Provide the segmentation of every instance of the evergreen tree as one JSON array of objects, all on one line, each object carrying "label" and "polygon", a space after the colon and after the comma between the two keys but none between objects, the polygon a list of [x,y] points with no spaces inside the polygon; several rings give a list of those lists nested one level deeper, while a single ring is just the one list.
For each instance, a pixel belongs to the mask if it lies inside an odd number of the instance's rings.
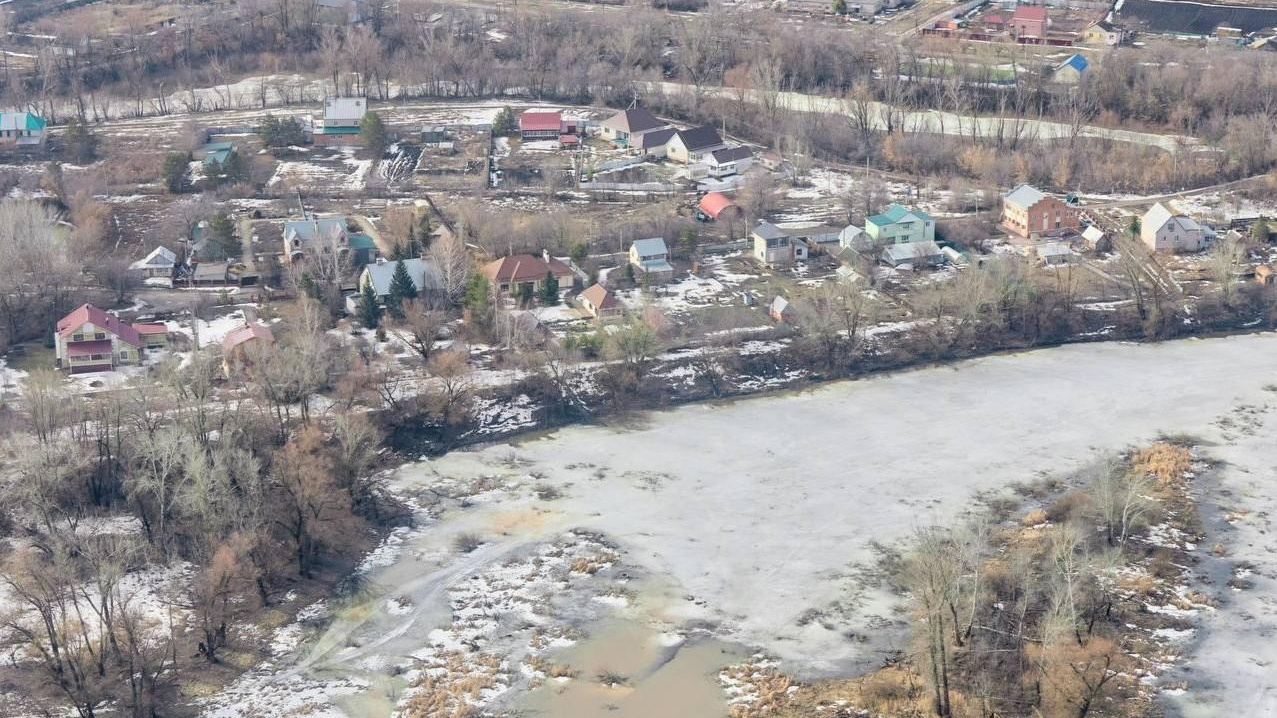
[{"label": "evergreen tree", "polygon": [[235,235],[235,226],[233,220],[224,212],[217,212],[210,218],[207,228],[209,235],[208,245],[212,255],[217,258],[224,259],[239,257],[242,249],[240,241]]},{"label": "evergreen tree", "polygon": [[532,283],[528,282],[519,285],[519,302],[520,306],[527,306],[532,303],[534,296],[534,288]]},{"label": "evergreen tree", "polygon": [[391,315],[397,318],[403,318],[403,301],[417,299],[418,291],[410,276],[405,263],[401,260],[396,263],[387,295],[386,306]]},{"label": "evergreen tree", "polygon": [[1268,243],[1270,231],[1268,222],[1261,216],[1251,227],[1251,238],[1258,242]]},{"label": "evergreen tree", "polygon": [[378,301],[376,293],[370,281],[364,281],[357,305],[357,317],[362,325],[369,329],[376,329],[379,325],[382,311]]},{"label": "evergreen tree", "polygon": [[507,136],[514,135],[518,130],[518,124],[514,113],[511,107],[505,106],[497,115],[494,120],[493,127],[494,134],[498,136]]},{"label": "evergreen tree", "polygon": [[229,184],[234,184],[249,181],[248,163],[237,151],[233,150],[228,155],[226,161],[220,165],[221,178],[224,183]]},{"label": "evergreen tree", "polygon": [[92,162],[96,159],[97,137],[91,132],[85,123],[76,118],[70,121],[62,137],[65,148],[65,158],[74,164],[87,164]]},{"label": "evergreen tree", "polygon": [[542,284],[540,300],[545,306],[556,306],[559,302],[559,282],[556,276],[548,270],[546,276]]},{"label": "evergreen tree", "polygon": [[365,145],[375,157],[379,158],[383,155],[388,144],[388,136],[386,127],[379,114],[370,111],[365,114],[360,123],[360,135]]},{"label": "evergreen tree", "polygon": [[262,137],[266,147],[271,148],[294,146],[304,144],[305,136],[301,127],[297,122],[289,118],[278,118],[272,115],[268,114],[262,121],[258,128],[258,134]]},{"label": "evergreen tree", "polygon": [[433,229],[429,211],[422,213],[415,231],[415,240],[419,252],[424,253],[429,247],[431,240]]},{"label": "evergreen tree", "polygon": [[166,155],[163,167],[164,184],[167,191],[172,194],[177,194],[181,192],[185,184],[185,179],[190,159],[189,153],[174,152]]}]

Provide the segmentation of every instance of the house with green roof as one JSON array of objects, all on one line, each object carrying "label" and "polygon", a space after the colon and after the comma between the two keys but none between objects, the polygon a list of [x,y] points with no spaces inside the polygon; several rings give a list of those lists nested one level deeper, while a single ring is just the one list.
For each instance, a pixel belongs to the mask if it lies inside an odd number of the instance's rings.
[{"label": "house with green roof", "polygon": [[895,203],[881,213],[867,218],[864,230],[877,246],[932,241],[935,237],[935,221],[929,214],[917,209],[910,209]]},{"label": "house with green roof", "polygon": [[47,123],[45,119],[29,112],[5,112],[0,114],[0,145],[38,146],[43,144],[45,137]]}]

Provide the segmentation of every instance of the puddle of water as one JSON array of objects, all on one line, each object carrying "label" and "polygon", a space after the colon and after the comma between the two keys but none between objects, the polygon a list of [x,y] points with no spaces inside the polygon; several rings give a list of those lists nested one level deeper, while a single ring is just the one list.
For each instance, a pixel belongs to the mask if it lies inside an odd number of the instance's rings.
[{"label": "puddle of water", "polygon": [[[552,657],[556,662],[565,663],[579,672],[577,677],[566,682],[551,680],[528,694],[517,707],[529,715],[562,718],[649,718],[655,716],[678,716],[682,718],[721,718],[727,714],[725,696],[718,680],[718,673],[725,667],[746,657],[749,653],[737,646],[712,639],[694,640],[672,646],[654,629],[633,621],[613,621],[594,632],[590,637]],[[624,684],[609,686],[599,680],[604,673],[624,677]]]}]

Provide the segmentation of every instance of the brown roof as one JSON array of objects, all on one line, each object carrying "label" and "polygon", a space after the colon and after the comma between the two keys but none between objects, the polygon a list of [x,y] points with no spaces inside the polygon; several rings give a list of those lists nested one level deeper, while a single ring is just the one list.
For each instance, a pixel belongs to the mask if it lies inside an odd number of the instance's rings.
[{"label": "brown roof", "polygon": [[543,258],[527,254],[519,254],[505,257],[491,262],[483,267],[483,273],[491,281],[499,283],[537,281],[543,279],[549,271],[559,278],[572,277],[574,273],[565,263],[551,257],[548,262]]},{"label": "brown roof", "polygon": [[580,298],[586,301],[597,311],[613,308],[620,306],[618,301],[613,293],[600,284],[595,284],[581,292]]},{"label": "brown roof", "polygon": [[65,339],[70,337],[79,328],[86,323],[91,323],[108,331],[134,347],[141,347],[142,341],[136,329],[131,325],[122,321],[117,317],[101,309],[86,303],[67,315],[57,323],[57,331]]},{"label": "brown roof", "polygon": [[633,133],[643,132],[663,127],[667,124],[658,119],[647,110],[642,108],[632,108],[620,112],[608,118],[601,123],[604,126],[614,128],[620,131]]},{"label": "brown roof", "polygon": [[224,353],[229,353],[247,342],[251,340],[259,340],[269,345],[274,343],[273,333],[268,327],[256,324],[241,327],[228,333],[222,341],[222,348]]}]

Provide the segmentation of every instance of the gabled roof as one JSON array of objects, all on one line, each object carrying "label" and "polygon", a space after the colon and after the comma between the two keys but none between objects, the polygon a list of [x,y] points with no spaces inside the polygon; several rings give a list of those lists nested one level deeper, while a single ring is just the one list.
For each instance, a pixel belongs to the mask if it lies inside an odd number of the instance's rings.
[{"label": "gabled roof", "polygon": [[1097,242],[1105,236],[1105,233],[1102,229],[1095,225],[1090,225],[1083,230],[1082,237],[1089,242]]},{"label": "gabled roof", "polygon": [[783,297],[777,296],[770,305],[770,311],[775,315],[782,315],[790,310],[791,305],[789,301]]},{"label": "gabled roof", "polygon": [[560,131],[562,126],[562,113],[557,111],[525,111],[519,115],[519,127],[521,131]]},{"label": "gabled roof", "polygon": [[939,256],[943,253],[934,241],[924,241],[889,245],[883,249],[883,254],[893,262],[902,262],[914,259]]},{"label": "gabled roof", "polygon": [[1103,31],[1108,32],[1115,32],[1119,29],[1116,26],[1104,19],[1101,19],[1091,24],[1088,28],[1098,28]]},{"label": "gabled roof", "polygon": [[141,347],[142,341],[137,331],[129,324],[122,321],[117,317],[97,307],[86,303],[59,320],[57,324],[57,331],[64,339],[68,338],[80,327],[86,323],[91,323],[97,327],[102,328],[118,337],[123,341],[135,347]]},{"label": "gabled roof", "polygon": [[1012,15],[1012,20],[1020,20],[1043,21],[1048,19],[1048,14],[1046,6],[1030,5],[1018,5]]},{"label": "gabled roof", "polygon": [[363,97],[338,97],[325,99],[324,114],[324,120],[361,120],[365,114],[367,109],[367,100]]},{"label": "gabled roof", "polygon": [[526,254],[519,254],[500,258],[484,266],[483,271],[490,281],[501,283],[537,281],[543,279],[551,271],[557,278],[573,277],[572,269],[558,259],[550,258],[548,262],[544,258]]},{"label": "gabled roof", "polygon": [[666,145],[669,141],[678,132],[672,128],[662,128],[643,134],[641,138],[640,145],[640,149],[651,149]]},{"label": "gabled roof", "polygon": [[228,353],[251,340],[258,340],[266,344],[274,344],[274,337],[269,327],[258,324],[251,324],[236,329],[228,333],[221,342],[223,353]]},{"label": "gabled roof", "polygon": [[38,131],[46,128],[46,120],[34,114],[27,112],[9,112],[0,114],[0,131]]},{"label": "gabled roof", "polygon": [[647,110],[642,108],[631,108],[620,112],[608,118],[601,123],[602,126],[628,133],[640,133],[664,127],[668,124],[660,120]]},{"label": "gabled roof", "polygon": [[613,293],[603,286],[599,284],[594,284],[581,293],[580,298],[586,301],[597,310],[604,310],[621,306]]},{"label": "gabled roof", "polygon": [[722,138],[714,127],[710,125],[705,125],[698,127],[677,131],[677,135],[689,151],[695,151],[717,146],[723,144]]},{"label": "gabled roof", "polygon": [[915,221],[932,221],[932,217],[921,210],[912,210],[898,204],[894,204],[882,213],[869,217],[866,222],[882,227],[911,219]]},{"label": "gabled roof", "polygon": [[728,196],[720,192],[712,191],[704,195],[701,199],[698,204],[699,209],[706,215],[716,220],[722,212],[730,207],[738,207]]},{"label": "gabled roof", "polygon": [[664,238],[659,237],[634,240],[632,247],[640,257],[659,255],[668,255],[669,251]]},{"label": "gabled roof", "polygon": [[789,235],[778,227],[766,221],[762,221],[753,229],[752,234],[764,239],[772,239],[787,238]]},{"label": "gabled roof", "polygon": [[1026,184],[1021,184],[1004,197],[1004,203],[1012,205],[1026,210],[1046,198],[1045,194],[1033,186]]},{"label": "gabled roof", "polygon": [[711,153],[711,155],[715,163],[722,164],[749,158],[753,156],[753,150],[744,146],[738,146],[717,150]]},{"label": "gabled roof", "polygon": [[1089,66],[1088,62],[1081,54],[1074,54],[1055,67],[1056,71],[1060,71],[1066,67],[1071,67],[1079,72],[1085,71]]},{"label": "gabled roof", "polygon": [[156,267],[171,267],[176,264],[176,254],[162,245],[158,246],[142,259],[136,261],[128,267],[132,270],[138,270]]},{"label": "gabled roof", "polygon": [[[438,266],[431,260],[419,258],[409,258],[402,261],[412,282],[418,291],[437,291],[443,289],[443,278]],[[371,282],[378,297],[388,295],[398,261],[387,260],[370,264],[365,267],[360,280],[361,284]]]},{"label": "gabled roof", "polygon": [[297,238],[304,244],[311,243],[321,238],[333,239],[341,237],[347,233],[345,216],[336,216],[321,218],[310,218],[298,220],[287,220],[284,224],[283,235],[286,242]]}]

